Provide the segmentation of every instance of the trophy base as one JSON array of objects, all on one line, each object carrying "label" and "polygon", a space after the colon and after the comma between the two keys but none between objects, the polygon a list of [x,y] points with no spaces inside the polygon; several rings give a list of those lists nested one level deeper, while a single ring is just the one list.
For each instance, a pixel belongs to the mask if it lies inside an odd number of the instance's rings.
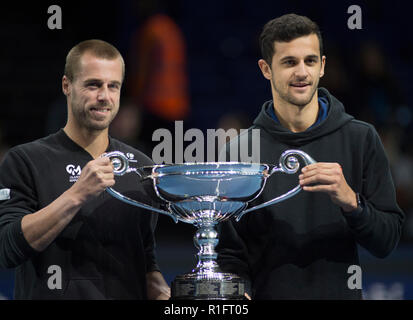
[{"label": "trophy base", "polygon": [[203,277],[196,273],[186,274],[177,276],[171,285],[171,300],[246,300],[245,293],[250,294],[249,283],[245,280],[234,274],[228,273],[221,273],[217,274],[212,278]]}]

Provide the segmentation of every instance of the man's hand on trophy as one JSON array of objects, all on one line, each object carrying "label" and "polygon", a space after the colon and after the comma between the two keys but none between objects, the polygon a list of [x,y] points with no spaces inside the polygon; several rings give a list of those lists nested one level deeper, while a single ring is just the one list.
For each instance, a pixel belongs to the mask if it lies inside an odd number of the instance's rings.
[{"label": "man's hand on trophy", "polygon": [[164,278],[162,274],[158,271],[152,271],[147,273],[146,274],[147,292],[147,296],[149,300],[169,300],[171,297],[171,290]]},{"label": "man's hand on trophy", "polygon": [[102,157],[91,161],[87,163],[85,167],[82,170],[81,174],[76,183],[72,186],[71,191],[77,196],[80,201],[85,202],[92,198],[97,196],[104,191],[108,187],[112,187],[115,183],[113,169],[113,165],[108,157]]},{"label": "man's hand on trophy", "polygon": [[347,183],[341,167],[338,163],[328,163],[318,162],[307,166],[302,169],[302,172],[299,176],[299,182],[303,189],[303,190],[311,192],[324,192],[328,194],[333,202],[341,207],[344,211],[348,212],[356,210],[357,206],[357,199],[355,193]]}]

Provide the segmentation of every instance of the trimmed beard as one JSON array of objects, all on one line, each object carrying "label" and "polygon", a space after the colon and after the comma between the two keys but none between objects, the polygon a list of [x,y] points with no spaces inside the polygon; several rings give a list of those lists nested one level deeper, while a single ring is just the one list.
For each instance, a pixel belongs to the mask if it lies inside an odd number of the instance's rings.
[{"label": "trimmed beard", "polygon": [[295,97],[294,97],[287,93],[288,94],[285,94],[278,90],[276,85],[275,84],[274,78],[272,78],[271,81],[275,91],[277,92],[281,99],[291,104],[299,107],[303,107],[309,104],[312,100],[318,88],[318,81],[317,83],[313,88],[309,98],[307,102],[307,100],[303,102],[299,101],[296,100]]}]

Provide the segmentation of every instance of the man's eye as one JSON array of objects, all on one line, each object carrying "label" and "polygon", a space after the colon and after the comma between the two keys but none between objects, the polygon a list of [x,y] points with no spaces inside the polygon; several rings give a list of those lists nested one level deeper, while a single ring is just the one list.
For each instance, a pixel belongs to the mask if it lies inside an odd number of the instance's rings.
[{"label": "man's eye", "polygon": [[109,88],[117,90],[121,87],[120,86],[116,84],[112,84],[114,85],[110,85]]},{"label": "man's eye", "polygon": [[294,60],[286,60],[284,63],[284,64],[289,65],[294,65],[295,61],[294,63]]}]

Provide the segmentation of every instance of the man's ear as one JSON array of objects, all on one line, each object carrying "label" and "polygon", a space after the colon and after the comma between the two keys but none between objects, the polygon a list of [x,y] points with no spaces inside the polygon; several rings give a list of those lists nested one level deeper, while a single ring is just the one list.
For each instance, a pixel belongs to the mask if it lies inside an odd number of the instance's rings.
[{"label": "man's ear", "polygon": [[325,66],[326,60],[326,56],[322,56],[321,62],[320,77],[320,78],[323,77],[324,73]]},{"label": "man's ear", "polygon": [[62,79],[62,89],[63,93],[67,96],[69,96],[71,92],[71,82],[67,77],[65,74]]},{"label": "man's ear", "polygon": [[264,59],[260,59],[258,62],[258,65],[263,75],[267,80],[271,80],[272,79],[272,75],[271,68],[268,64]]}]

